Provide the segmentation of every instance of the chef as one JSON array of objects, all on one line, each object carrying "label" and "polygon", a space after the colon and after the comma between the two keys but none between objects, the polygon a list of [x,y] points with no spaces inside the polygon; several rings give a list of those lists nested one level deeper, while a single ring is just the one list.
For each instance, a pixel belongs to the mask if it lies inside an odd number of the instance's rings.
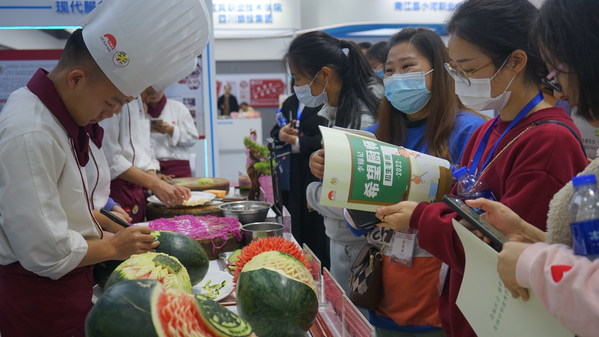
[{"label": "chef", "polygon": [[89,145],[89,154],[90,158],[85,168],[89,192],[88,196],[91,206],[94,211],[94,215],[100,224],[103,230],[113,233],[123,230],[122,226],[112,221],[100,213],[100,208],[111,212],[129,224],[133,220],[119,204],[109,197],[110,191],[110,169],[104,153],[101,148],[104,131],[97,122],[84,126],[90,138]]},{"label": "chef", "polygon": [[160,164],[160,172],[164,175],[175,177],[192,177],[191,168],[189,160],[190,156],[190,149],[197,141],[199,134],[194,122],[192,115],[185,105],[178,101],[166,97],[163,90],[157,91],[152,87],[148,87],[142,94],[143,101],[148,107],[148,113],[154,120],[158,119],[158,123],[152,123],[151,130],[151,144],[156,157]]},{"label": "chef", "polygon": [[[159,243],[154,241],[149,228],[142,226],[130,227],[112,236],[105,235],[93,215],[89,200],[84,167],[89,160],[89,136],[83,126],[113,115],[124,104],[162,76],[157,65],[165,62],[160,56],[168,54],[173,62],[167,62],[171,69],[179,63],[186,63],[201,52],[206,40],[208,16],[203,0],[180,0],[174,3],[160,0],[104,1],[91,13],[84,29],[75,31],[67,43],[57,66],[50,72],[39,69],[24,87],[12,93],[0,115],[0,230],[0,333],[3,337],[52,336],[84,336],[84,319],[91,306],[92,284],[91,265],[107,260],[128,258],[132,254],[143,253],[155,248]],[[182,22],[186,34],[180,34],[167,28]],[[166,34],[173,45],[166,45],[160,34]],[[159,57],[144,57],[149,49]]]}]

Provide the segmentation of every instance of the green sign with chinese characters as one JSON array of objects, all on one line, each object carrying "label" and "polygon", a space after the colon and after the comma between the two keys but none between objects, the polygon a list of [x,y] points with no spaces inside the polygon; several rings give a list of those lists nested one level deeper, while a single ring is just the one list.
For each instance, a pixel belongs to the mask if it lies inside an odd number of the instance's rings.
[{"label": "green sign with chinese characters", "polygon": [[366,139],[362,137],[357,137],[351,134],[346,134],[351,148],[352,158],[352,178],[348,202],[375,204],[392,204],[404,200],[410,184],[410,158],[400,154],[401,148],[389,146],[390,145],[373,139]]}]

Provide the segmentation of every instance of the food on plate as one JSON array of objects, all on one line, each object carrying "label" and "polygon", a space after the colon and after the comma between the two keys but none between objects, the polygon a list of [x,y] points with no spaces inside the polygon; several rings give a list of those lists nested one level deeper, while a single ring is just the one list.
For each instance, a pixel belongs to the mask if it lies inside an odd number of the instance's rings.
[{"label": "food on plate", "polygon": [[190,198],[186,200],[183,200],[182,205],[185,206],[191,207],[196,206],[203,205],[213,200],[215,196],[214,194],[194,193],[192,193]]},{"label": "food on plate", "polygon": [[202,177],[197,180],[197,183],[200,185],[210,185],[214,184],[214,180],[208,177]]},{"label": "food on plate", "polygon": [[106,290],[117,283],[125,280],[148,279],[152,279],[157,281],[167,288],[175,288],[190,292],[192,287],[189,275],[186,269],[177,258],[163,253],[151,253],[147,253],[134,255],[120,264],[111,274],[106,283]]},{"label": "food on plate", "polygon": [[227,192],[228,191],[223,190],[209,189],[205,190],[203,192],[215,194],[216,198],[223,198],[226,196]]},{"label": "food on plate", "polygon": [[220,290],[224,288],[227,284],[228,280],[223,280],[220,282],[215,282],[213,285],[212,280],[207,280],[201,287],[203,291],[202,290],[202,295],[203,295],[213,300],[219,296]]},{"label": "food on plate", "polygon": [[237,249],[231,253],[227,259],[227,265],[230,270],[235,270],[237,266],[237,262],[241,253],[242,250],[241,249]]},{"label": "food on plate", "polygon": [[156,252],[163,253],[176,257],[183,265],[186,269],[189,275],[190,279],[192,285],[199,283],[205,276],[208,271],[209,263],[208,257],[203,247],[196,241],[184,234],[172,231],[160,230],[150,232],[160,244],[156,249]]},{"label": "food on plate", "polygon": [[167,289],[155,280],[128,280],[114,285],[103,294],[87,316],[85,323],[85,336],[90,337],[112,337],[116,336],[141,337],[185,337],[189,336],[216,337],[228,336],[237,337],[245,337],[252,334],[252,328],[247,322],[222,306],[201,295],[192,295],[177,289]]},{"label": "food on plate", "polygon": [[313,277],[307,267],[302,262],[291,255],[278,251],[266,251],[255,256],[244,265],[237,280],[237,306],[239,314],[251,324],[256,334],[261,337],[290,336],[303,336],[313,323],[318,311],[318,305],[317,292]]},{"label": "food on plate", "polygon": [[210,259],[214,259],[222,248],[226,246],[233,247],[231,250],[241,247],[241,238],[240,225],[238,219],[234,218],[210,216],[201,216],[183,215],[172,218],[163,218],[154,220],[149,222],[149,227],[154,230],[165,230],[172,231],[184,234],[199,242],[204,248]]}]

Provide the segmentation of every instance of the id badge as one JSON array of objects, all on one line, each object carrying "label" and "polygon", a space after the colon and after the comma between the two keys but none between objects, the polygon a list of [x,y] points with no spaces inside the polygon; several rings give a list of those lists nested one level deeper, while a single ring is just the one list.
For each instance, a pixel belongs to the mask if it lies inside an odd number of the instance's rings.
[{"label": "id badge", "polygon": [[391,253],[391,262],[408,267],[412,265],[415,245],[416,240],[417,236],[417,230],[412,229],[408,229],[403,231],[395,231],[392,244]]}]

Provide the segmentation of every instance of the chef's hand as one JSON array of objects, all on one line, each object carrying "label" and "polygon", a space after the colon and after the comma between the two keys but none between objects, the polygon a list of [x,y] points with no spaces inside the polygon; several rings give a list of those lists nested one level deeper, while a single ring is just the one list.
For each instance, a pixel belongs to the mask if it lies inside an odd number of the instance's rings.
[{"label": "chef's hand", "polygon": [[309,165],[311,172],[315,177],[319,179],[323,179],[324,173],[325,158],[324,155],[324,149],[321,149],[315,152],[310,156]]},{"label": "chef's hand", "polygon": [[123,260],[128,259],[131,255],[145,253],[153,250],[159,245],[159,241],[156,241],[152,235],[150,235],[152,230],[146,226],[131,226],[117,233],[110,239],[109,239],[116,249],[116,253],[113,259],[116,260]]},{"label": "chef's hand", "polygon": [[376,226],[389,228],[398,231],[405,230],[409,228],[409,223],[413,212],[419,203],[411,201],[405,201],[393,205],[385,206],[377,208],[376,213],[376,217],[381,220],[381,223]]},{"label": "chef's hand", "polygon": [[294,120],[290,123],[282,127],[279,131],[279,139],[284,142],[291,145],[295,144],[299,131],[290,125],[296,121]]},{"label": "chef's hand", "polygon": [[522,287],[517,283],[516,276],[516,268],[518,259],[525,249],[529,247],[532,244],[517,242],[508,242],[503,245],[503,248],[499,255],[497,268],[499,275],[505,286],[511,293],[513,298],[521,297],[526,302],[529,298],[529,294],[527,289]]},{"label": "chef's hand", "polygon": [[158,182],[153,188],[152,186],[152,191],[160,201],[162,201],[166,207],[171,207],[179,205],[185,200],[189,199],[191,195],[190,189],[182,186],[172,185],[161,180],[158,180]]},{"label": "chef's hand", "polygon": [[151,131],[170,135],[168,136],[173,136],[174,127],[167,122],[163,120],[161,124],[155,124],[151,126]]},{"label": "chef's hand", "polygon": [[117,205],[114,205],[111,211],[115,216],[117,216],[123,220],[128,223],[131,223],[132,219],[129,215],[121,206]]},{"label": "chef's hand", "polygon": [[159,179],[165,181],[170,181],[176,176],[172,175],[167,175],[159,173],[156,174]]}]

